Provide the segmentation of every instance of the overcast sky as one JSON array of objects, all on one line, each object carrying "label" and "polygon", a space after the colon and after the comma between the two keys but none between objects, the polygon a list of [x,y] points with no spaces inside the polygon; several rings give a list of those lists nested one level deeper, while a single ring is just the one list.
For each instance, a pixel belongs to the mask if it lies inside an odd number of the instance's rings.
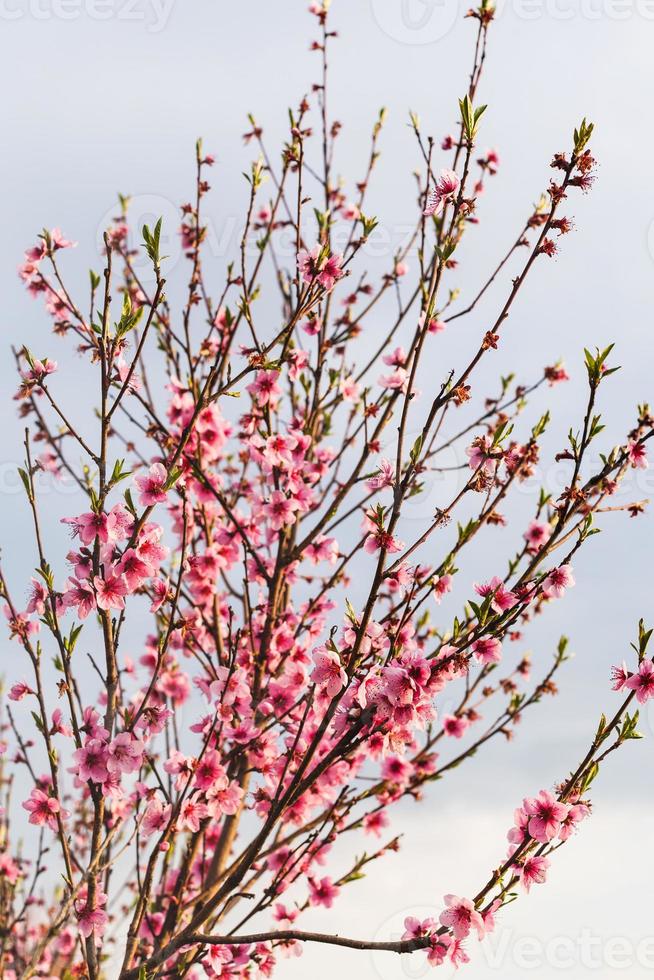
[{"label": "overcast sky", "polygon": [[[44,313],[23,292],[14,270],[41,227],[59,226],[80,245],[65,261],[73,282],[85,283],[89,265],[99,266],[97,242],[119,192],[132,193],[139,217],[162,214],[168,230],[178,225],[177,205],[192,195],[194,140],[201,135],[217,159],[208,206],[217,293],[244,198],[242,173],[253,153],[241,141],[248,111],[256,114],[272,147],[283,137],[287,106],[296,104],[316,76],[316,60],[308,49],[312,26],[304,2],[189,0],[0,0],[3,39],[4,147],[0,162],[5,192],[0,250],[3,317],[2,387],[6,394],[15,389],[10,345],[23,343],[74,368],[50,334]],[[616,341],[615,361],[624,367],[603,390],[608,448],[633,422],[635,404],[653,398],[651,321],[654,262],[651,110],[654,3],[639,0],[513,0],[502,4],[492,33],[480,99],[489,103],[481,143],[499,148],[501,167],[479,206],[480,227],[462,257],[460,286],[471,293],[508,245],[548,179],[552,152],[568,148],[573,128],[584,115],[597,123],[593,146],[600,178],[589,196],[576,195],[567,209],[577,225],[554,261],[541,261],[507,328],[508,339],[485,378],[513,370],[525,381],[537,377],[544,364],[563,356],[574,383],[556,391],[551,449],[556,451],[583,408],[582,348]],[[307,923],[364,937],[387,938],[414,908],[425,916],[437,910],[444,892],[473,893],[504,854],[504,836],[521,797],[562,778],[584,752],[600,713],[617,704],[608,684],[608,666],[626,655],[640,615],[652,621],[652,513],[636,521],[617,514],[576,563],[577,587],[528,637],[535,662],[542,664],[563,632],[578,655],[566,669],[561,697],[528,719],[514,746],[493,746],[473,764],[430,790],[424,803],[395,815],[394,830],[405,833],[402,853],[373,868],[367,880],[346,889],[332,916],[316,914]],[[594,818],[556,858],[548,885],[505,911],[496,940],[475,957],[474,980],[606,976],[646,977],[654,967],[651,916],[654,710],[643,725],[650,740],[626,748],[607,768],[596,788]],[[351,182],[364,172],[370,127],[382,104],[390,111],[370,205],[391,245],[369,261],[382,263],[416,216],[411,171],[419,162],[406,118],[409,108],[419,112],[425,131],[439,138],[454,128],[456,100],[465,90],[474,29],[454,0],[333,0],[333,22],[341,37],[333,48],[331,110],[344,123],[335,165]],[[20,458],[21,428],[10,403],[5,409],[0,446],[3,552],[19,594],[30,574],[29,519],[12,475]],[[422,963],[317,948],[279,970],[281,978],[327,980],[336,971],[365,980],[422,977]],[[447,358],[465,352],[484,326],[483,312],[448,340]],[[59,493],[44,502],[53,545],[64,541],[55,520],[67,511]],[[66,387],[70,404],[82,408],[91,389],[77,372]],[[483,549],[473,556],[469,575],[494,572],[493,555]],[[651,475],[630,488],[635,498],[654,495]],[[179,270],[179,246],[169,235],[170,271]],[[497,310],[498,290],[483,310]]]}]

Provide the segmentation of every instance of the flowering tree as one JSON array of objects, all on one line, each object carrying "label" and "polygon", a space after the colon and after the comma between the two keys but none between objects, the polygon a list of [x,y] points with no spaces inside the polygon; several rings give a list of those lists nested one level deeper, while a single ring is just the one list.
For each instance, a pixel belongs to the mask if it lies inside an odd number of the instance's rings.
[{"label": "flowering tree", "polygon": [[[248,175],[249,201],[237,254],[215,299],[202,266],[207,237],[202,208],[213,158],[197,143],[195,202],[183,206],[182,239],[191,272],[180,312],[166,299],[160,223],[141,232],[154,278],[140,277],[128,224],[128,198],[106,232],[103,275],[90,272],[90,298],[75,300],[60,270],[60,254],[73,245],[57,230],[43,232],[19,271],[30,293],[44,301],[58,337],[73,344],[97,384],[97,403],[71,419],[55,361],[17,350],[19,409],[26,423],[23,483],[35,533],[36,568],[26,609],[4,573],[0,581],[10,634],[19,647],[3,709],[2,784],[5,796],[0,838],[0,972],[7,977],[270,977],[281,955],[298,955],[307,941],[428,956],[430,964],[465,963],[468,936],[484,937],[504,905],[546,878],[551,857],[590,813],[589,789],[604,759],[638,733],[632,703],[654,696],[654,669],[642,623],[633,660],[613,672],[623,701],[590,738],[588,751],[556,787],[520,804],[493,873],[483,873],[475,896],[435,898],[433,919],[408,919],[401,941],[375,942],[301,930],[305,909],[331,905],[376,861],[399,846],[387,828],[393,807],[478,754],[551,694],[567,649],[562,640],[549,667],[532,680],[529,659],[508,652],[530,621],[574,586],[572,561],[604,512],[643,508],[609,501],[630,467],[644,468],[653,422],[645,405],[621,445],[604,448],[600,467],[586,476],[589,448],[603,431],[595,403],[608,376],[610,350],[585,353],[588,393],[586,414],[559,457],[569,465],[568,485],[558,500],[542,490],[526,527],[504,517],[515,489],[533,474],[549,415],[523,422],[530,393],[568,380],[561,363],[520,384],[505,378],[491,398],[472,399],[472,374],[500,344],[509,314],[533,267],[557,252],[556,239],[571,230],[565,204],[592,184],[591,125],[582,121],[567,152],[554,155],[550,184],[484,285],[460,304],[456,250],[476,223],[476,200],[498,167],[498,154],[475,148],[484,108],[476,101],[494,8],[486,0],[468,15],[477,26],[474,58],[456,132],[437,147],[411,115],[419,162],[414,232],[378,282],[365,274],[365,247],[377,223],[364,212],[384,120],[382,112],[373,128],[368,166],[349,197],[333,169],[339,126],[327,110],[328,53],[335,38],[326,4],[312,3],[321,81],[290,115],[289,137],[276,161],[253,117],[246,138],[260,154]],[[482,296],[512,268],[503,303],[463,365],[434,378],[439,335],[452,321],[473,315]],[[74,482],[87,503],[81,513],[59,515],[74,537],[66,558],[50,556],[35,479],[40,470]],[[461,485],[418,527],[404,515],[452,446],[463,460]],[[457,574],[461,553],[477,538],[506,528],[509,540],[491,581],[473,586]],[[351,866],[343,866],[339,841],[364,835],[376,842]],[[35,830],[34,847],[22,854],[14,827],[25,810]],[[137,663],[124,652],[128,622],[144,637]],[[262,289],[279,290],[280,314],[261,313]],[[278,247],[281,235],[294,241],[291,267]],[[354,571],[365,599],[356,609],[350,598]],[[371,320],[382,327],[367,345],[364,326]],[[416,252],[413,279],[405,259]]]}]

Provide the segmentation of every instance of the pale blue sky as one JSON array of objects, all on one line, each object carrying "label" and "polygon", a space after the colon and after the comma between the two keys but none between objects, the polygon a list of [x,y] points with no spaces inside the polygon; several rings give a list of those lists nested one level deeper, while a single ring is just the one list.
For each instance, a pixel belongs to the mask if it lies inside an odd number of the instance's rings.
[{"label": "pale blue sky", "polygon": [[[162,212],[169,227],[177,222],[176,206],[192,193],[194,141],[200,134],[217,159],[207,211],[216,237],[212,265],[218,289],[244,199],[242,172],[253,153],[241,143],[248,110],[256,114],[273,148],[283,135],[287,105],[295,105],[316,75],[316,60],[307,50],[312,24],[304,2],[178,0],[171,4],[84,1],[6,0],[0,6],[4,47],[0,76],[5,98],[4,151],[0,160],[5,196],[0,251],[4,348],[0,361],[3,391],[15,389],[9,346],[25,342],[75,371],[64,395],[72,407],[89,405],[90,388],[49,332],[44,313],[23,292],[14,269],[41,227],[58,225],[81,245],[65,261],[74,282],[85,283],[89,265],[98,266],[97,237],[119,191],[134,194],[143,217]],[[609,381],[604,396],[609,444],[631,424],[635,403],[653,397],[651,321],[654,263],[648,240],[652,218],[650,104],[654,13],[644,1],[515,0],[503,4],[491,37],[481,97],[490,104],[480,141],[500,150],[501,168],[480,205],[481,224],[462,255],[461,286],[471,293],[511,240],[548,179],[551,154],[568,146],[573,128],[583,115],[595,121],[599,177],[592,194],[569,201],[577,227],[554,262],[542,261],[507,326],[507,341],[484,377],[513,370],[528,380],[560,356],[565,358],[574,383],[556,391],[554,429],[547,446],[555,452],[583,407],[581,348],[616,341],[621,372]],[[424,805],[407,811],[404,853],[373,869],[369,880],[347,891],[337,913],[339,928],[365,937],[407,908],[438,903],[443,891],[469,891],[503,853],[505,832],[519,798],[564,775],[583,750],[598,714],[616,703],[608,688],[608,666],[625,655],[640,615],[652,621],[651,514],[635,522],[619,515],[576,563],[578,585],[568,601],[553,609],[528,637],[536,662],[564,631],[579,656],[566,670],[558,703],[528,720],[514,746],[495,746],[473,767],[433,790]],[[419,160],[406,121],[409,107],[420,114],[425,130],[439,137],[454,128],[456,98],[464,92],[474,26],[460,18],[464,5],[406,0],[333,0],[334,22],[342,36],[333,48],[331,107],[344,126],[335,164],[350,179],[363,173],[371,124],[380,106],[388,106],[389,117],[369,209],[394,243],[415,216],[411,171]],[[624,750],[598,783],[593,824],[558,857],[551,884],[507,912],[503,922],[513,935],[500,971],[485,959],[473,968],[476,980],[499,975],[508,980],[535,974],[514,955],[517,938],[579,937],[590,926],[602,938],[627,937],[636,945],[652,931],[648,916],[637,911],[639,900],[649,900],[654,860],[643,845],[653,830],[652,739]],[[30,574],[29,520],[11,473],[20,458],[21,428],[11,404],[5,410],[0,448],[0,488],[3,494],[2,546],[18,593]],[[411,967],[319,949],[279,971],[282,978],[327,980],[336,969],[356,971],[361,980],[422,976]],[[453,362],[466,351],[503,294],[500,288],[444,349]],[[578,960],[569,975],[645,977],[649,971],[635,955],[627,973],[604,961],[600,973]],[[49,540],[60,544],[61,495],[44,500]],[[471,558],[470,577],[493,571],[492,555],[482,548]],[[562,974],[546,957],[536,975],[547,980]],[[633,490],[636,497],[654,496],[651,476]],[[174,235],[169,243],[173,270],[177,253]]]}]

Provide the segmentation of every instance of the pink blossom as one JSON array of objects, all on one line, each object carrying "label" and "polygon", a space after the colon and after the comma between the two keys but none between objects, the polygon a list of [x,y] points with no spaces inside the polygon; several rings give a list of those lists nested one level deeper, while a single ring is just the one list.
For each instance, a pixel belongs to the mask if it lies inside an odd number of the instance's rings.
[{"label": "pink blossom", "polygon": [[149,802],[144,814],[141,824],[141,830],[147,837],[156,832],[162,832],[166,827],[170,818],[172,808],[170,804],[164,804],[157,796]]},{"label": "pink blossom", "polygon": [[108,916],[104,909],[107,901],[107,897],[100,887],[96,887],[93,903],[89,899],[87,887],[83,888],[75,902],[75,909],[79,930],[84,937],[88,938],[93,934],[102,935],[108,923]]},{"label": "pink blossom", "polygon": [[339,551],[336,539],[322,535],[317,535],[311,543],[307,547],[304,553],[312,563],[317,564],[322,561],[326,561],[331,565],[335,565],[338,559]]},{"label": "pink blossom", "polygon": [[341,379],[339,386],[339,390],[344,400],[350,402],[357,402],[360,394],[360,386],[352,376],[348,376]]},{"label": "pink blossom", "polygon": [[625,661],[620,665],[615,665],[611,667],[612,690],[617,691],[624,689],[630,676],[630,674]]},{"label": "pink blossom", "polygon": [[543,594],[549,598],[563,598],[566,588],[574,586],[575,582],[572,569],[570,565],[562,565],[557,568],[552,570],[543,582]]},{"label": "pink blossom", "polygon": [[338,280],[345,274],[342,268],[343,256],[339,254],[328,255],[320,246],[316,245],[310,252],[303,250],[298,254],[298,267],[303,280],[310,285],[317,281],[327,292],[331,291]]},{"label": "pink blossom", "polygon": [[77,912],[77,917],[79,929],[83,936],[88,937],[95,933],[101,936],[108,923],[108,917],[103,909],[85,907]]},{"label": "pink blossom", "polygon": [[430,918],[422,921],[414,917],[409,916],[404,919],[404,932],[402,936],[402,940],[415,939],[431,935],[436,931],[437,927],[435,920]]},{"label": "pink blossom", "polygon": [[301,325],[302,329],[310,336],[315,336],[319,334],[321,329],[322,321],[319,316],[313,316],[306,321]]},{"label": "pink blossom", "polygon": [[209,814],[217,819],[224,815],[233,815],[237,813],[245,792],[235,780],[224,786],[220,780],[207,792],[207,802]]},{"label": "pink blossom", "polygon": [[443,597],[452,590],[452,575],[446,574],[435,578],[433,587],[434,589],[434,597],[439,605]]},{"label": "pink blossom", "polygon": [[17,702],[22,700],[28,695],[36,693],[24,682],[20,682],[13,685],[9,691],[8,696],[10,700]]},{"label": "pink blossom", "polygon": [[132,393],[139,392],[141,388],[141,380],[137,372],[133,370],[131,364],[128,364],[124,357],[121,356],[115,359],[115,366],[120,382],[127,385],[127,391]]},{"label": "pink blossom", "polygon": [[124,609],[125,605],[124,597],[128,591],[126,583],[122,576],[110,574],[105,580],[99,576],[94,577],[93,582],[95,587],[97,604],[98,608],[108,611],[113,608],[120,610]]},{"label": "pink blossom", "polygon": [[45,587],[39,580],[32,578],[31,583],[30,596],[28,604],[25,611],[30,614],[35,614],[42,616],[45,611],[45,604],[48,598],[48,593]]},{"label": "pink blossom", "polygon": [[526,859],[520,870],[520,880],[527,893],[533,884],[543,884],[546,880],[546,874],[550,864],[549,860],[543,856],[533,856]]},{"label": "pink blossom", "polygon": [[440,924],[451,929],[455,938],[461,940],[467,938],[472,928],[476,931],[478,938],[482,939],[485,933],[483,918],[469,899],[461,898],[451,894],[447,894],[444,899],[447,908],[439,917]]},{"label": "pink blossom", "polygon": [[65,956],[70,954],[74,950],[76,943],[76,936],[72,929],[66,927],[62,932],[57,939],[55,944],[58,952]]},{"label": "pink blossom", "polygon": [[28,382],[38,383],[43,381],[45,377],[53,373],[57,370],[57,362],[53,362],[46,358],[39,360],[33,358],[29,370],[25,371],[21,373],[24,380]]},{"label": "pink blossom", "polygon": [[481,913],[484,922],[485,932],[487,936],[495,930],[495,912],[502,907],[502,903],[501,899],[495,899],[487,909]]},{"label": "pink blossom", "polygon": [[92,738],[87,740],[83,747],[73,752],[73,758],[77,767],[77,773],[80,779],[101,783],[107,779],[108,773],[108,752],[106,743],[97,738]]},{"label": "pink blossom", "polygon": [[439,213],[444,203],[452,198],[457,192],[459,188],[460,182],[458,175],[452,170],[442,169],[439,177],[429,195],[427,201],[426,206],[423,212],[424,216],[431,216]]},{"label": "pink blossom", "polygon": [[88,545],[93,543],[97,536],[102,543],[107,543],[108,539],[107,524],[107,515],[103,513],[86,512],[74,518],[63,518],[62,523],[70,524],[73,528],[73,534],[78,535],[83,544]]},{"label": "pink blossom", "polygon": [[150,466],[147,476],[136,476],[134,481],[140,493],[139,498],[139,503],[146,507],[153,506],[158,503],[165,502],[166,498],[166,491],[165,487],[168,476],[166,469],[161,462],[157,462]]},{"label": "pink blossom", "polygon": [[568,840],[576,830],[579,823],[588,817],[590,813],[589,807],[581,803],[570,806],[566,817],[562,824],[561,828],[558,835],[559,839],[563,841]]},{"label": "pink blossom", "polygon": [[392,784],[398,786],[406,785],[411,777],[412,769],[410,762],[406,759],[396,755],[392,755],[387,757],[384,761],[381,772],[383,778]]},{"label": "pink blossom", "polygon": [[460,739],[464,734],[470,723],[467,718],[450,715],[445,715],[442,722],[444,735]]},{"label": "pink blossom", "polygon": [[548,843],[559,834],[562,824],[569,812],[569,807],[565,804],[560,802],[549,792],[541,790],[537,796],[524,801],[524,810],[529,818],[528,831],[531,837],[542,843]]},{"label": "pink blossom", "polygon": [[116,574],[123,577],[127,586],[130,591],[136,591],[151,574],[151,568],[139,555],[134,549],[127,549],[116,567]]},{"label": "pink blossom", "polygon": [[282,390],[277,383],[279,376],[279,371],[271,370],[259,370],[256,374],[255,381],[248,385],[247,390],[260,407],[268,404],[275,405]]},{"label": "pink blossom", "polygon": [[194,784],[199,790],[204,791],[208,790],[220,781],[224,785],[228,784],[225,770],[220,761],[220,757],[219,753],[213,750],[208,750],[197,764],[194,777]]},{"label": "pink blossom", "polygon": [[633,468],[642,469],[647,469],[649,465],[646,446],[641,442],[631,440],[628,445],[628,454],[630,463]]},{"label": "pink blossom", "polygon": [[341,216],[346,220],[352,221],[357,220],[360,216],[360,208],[352,202],[347,202],[341,207],[340,212]]},{"label": "pink blossom", "polygon": [[529,525],[523,536],[527,544],[527,550],[533,553],[538,551],[547,541],[551,533],[551,529],[548,524],[534,520]]},{"label": "pink blossom", "polygon": [[395,466],[388,458],[382,458],[378,473],[367,481],[366,485],[369,490],[376,490],[393,487],[395,480]]},{"label": "pink blossom", "polygon": [[383,549],[386,553],[391,554],[402,551],[404,547],[404,543],[380,527],[372,512],[364,517],[363,530],[368,532],[368,536],[365,541],[364,546],[365,551],[369,554],[374,554]]},{"label": "pink blossom", "polygon": [[480,470],[491,477],[495,471],[497,459],[499,452],[493,449],[492,439],[488,436],[483,436],[474,440],[471,446],[467,447],[465,451],[469,459],[469,465],[472,470]]},{"label": "pink blossom", "polygon": [[57,800],[38,788],[34,788],[31,792],[29,799],[22,803],[22,807],[30,813],[29,823],[37,825],[47,825],[51,830],[56,830],[58,826],[57,820],[57,816],[60,812],[60,804]]},{"label": "pink blossom", "polygon": [[109,744],[107,748],[106,765],[109,772],[128,773],[138,771],[143,762],[144,744],[127,732],[123,732],[115,737]]},{"label": "pink blossom", "polygon": [[160,579],[156,579],[152,584],[152,592],[153,596],[149,611],[153,613],[157,612],[168,599],[170,594],[170,589],[168,580]]},{"label": "pink blossom", "polygon": [[428,963],[432,966],[438,966],[443,964],[448,956],[453,945],[452,937],[447,933],[440,935],[436,933],[431,938],[431,943],[428,949],[427,957]]},{"label": "pink blossom", "polygon": [[344,274],[342,268],[343,256],[339,254],[335,254],[328,257],[324,262],[317,279],[327,292],[331,291],[336,283]]},{"label": "pink blossom", "polygon": [[382,361],[389,366],[402,367],[406,364],[407,356],[406,352],[403,347],[398,346],[389,354],[383,356]]},{"label": "pink blossom", "polygon": [[62,604],[65,609],[75,606],[80,619],[85,619],[88,615],[96,606],[96,597],[89,583],[83,582],[71,578],[67,580],[67,588],[62,597]]},{"label": "pink blossom", "polygon": [[24,642],[27,637],[40,631],[40,623],[29,619],[26,613],[21,613],[12,611],[9,606],[3,606],[3,613],[8,621],[11,637]]},{"label": "pink blossom", "polygon": [[73,737],[73,729],[63,721],[63,714],[60,709],[56,709],[52,712],[51,721],[52,722],[50,732],[51,735],[60,734],[67,738]]},{"label": "pink blossom", "polygon": [[545,368],[545,377],[547,378],[549,386],[552,387],[556,384],[570,380],[569,376],[563,364],[560,362],[552,366]]},{"label": "pink blossom", "polygon": [[500,662],[501,658],[502,648],[500,640],[495,637],[486,637],[475,641],[472,645],[472,652],[476,660],[483,665]]},{"label": "pink blossom", "polygon": [[461,940],[455,939],[449,947],[449,956],[450,960],[457,970],[460,965],[464,965],[470,962],[470,958],[465,949]]},{"label": "pink blossom", "polygon": [[323,688],[330,698],[336,697],[348,681],[347,675],[341,663],[339,655],[323,646],[315,649],[313,656],[315,666],[310,678],[319,688]]},{"label": "pink blossom", "polygon": [[7,852],[0,852],[0,879],[4,878],[9,884],[16,884],[21,873],[19,865],[17,864]]},{"label": "pink blossom", "polygon": [[77,246],[77,243],[66,239],[59,228],[55,226],[49,233],[49,237],[53,250],[69,248],[73,248]]},{"label": "pink blossom", "polygon": [[363,827],[365,832],[372,834],[377,837],[381,837],[382,831],[388,827],[390,822],[388,816],[382,811],[372,812],[365,815],[363,819]]},{"label": "pink blossom", "polygon": [[491,606],[497,613],[502,613],[514,607],[517,603],[518,599],[512,591],[506,589],[504,581],[495,575],[490,582],[482,585],[478,584],[474,585],[475,590],[480,596],[485,597],[492,596]]},{"label": "pink blossom", "polygon": [[206,804],[197,800],[196,798],[188,798],[182,805],[178,822],[180,829],[185,829],[195,833],[199,831],[201,821],[208,816],[208,809]]},{"label": "pink blossom", "polygon": [[276,530],[280,530],[283,526],[288,526],[295,523],[296,519],[296,512],[298,508],[296,501],[289,497],[282,490],[273,490],[268,501],[263,508],[271,527]]},{"label": "pink blossom", "polygon": [[338,896],[340,890],[338,886],[334,885],[330,877],[324,877],[318,881],[313,878],[309,878],[310,900],[312,905],[321,905],[328,909],[332,907],[334,899]]},{"label": "pink blossom", "polygon": [[514,826],[508,831],[507,838],[510,843],[514,845],[513,851],[525,842],[529,836],[528,826],[530,817],[521,806],[514,811]]},{"label": "pink blossom", "polygon": [[404,390],[407,383],[408,377],[406,369],[399,367],[392,374],[385,376],[381,376],[378,380],[379,385],[384,388],[394,390]]},{"label": "pink blossom", "polygon": [[654,697],[654,664],[651,660],[645,659],[640,664],[637,672],[630,677],[625,683],[625,687],[636,692],[636,697],[639,703],[643,704],[647,702],[650,698]]}]

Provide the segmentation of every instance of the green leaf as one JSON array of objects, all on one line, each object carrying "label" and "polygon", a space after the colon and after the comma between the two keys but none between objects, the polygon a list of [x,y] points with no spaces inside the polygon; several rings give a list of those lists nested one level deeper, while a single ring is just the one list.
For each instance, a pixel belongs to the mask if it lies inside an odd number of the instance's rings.
[{"label": "green leaf", "polygon": [[144,225],[142,231],[145,249],[154,266],[155,271],[159,271],[161,259],[160,252],[160,242],[162,222],[161,216],[156,223],[153,231],[151,231],[148,225]]},{"label": "green leaf", "polygon": [[579,127],[575,128],[573,136],[574,148],[574,153],[575,157],[579,156],[585,149],[590,139],[594,129],[594,123],[588,123],[585,116]]},{"label": "green leaf", "polygon": [[467,93],[463,100],[459,100],[459,104],[464,133],[469,142],[473,142],[477,134],[479,122],[487,107],[486,105],[481,106],[476,109],[473,106],[469,95]]},{"label": "green leaf", "polygon": [[347,597],[345,601],[346,607],[346,614],[354,626],[358,626],[358,619],[355,611],[353,606]]},{"label": "green leaf", "polygon": [[134,313],[130,295],[126,292],[124,296],[120,321],[116,325],[116,337],[120,338],[124,336],[134,328],[139,322],[143,314],[143,306],[139,307]]},{"label": "green leaf", "polygon": [[25,470],[19,467],[18,468],[18,472],[26,492],[29,501],[32,502],[33,500],[30,478]]},{"label": "green leaf", "polygon": [[410,456],[411,462],[415,465],[419,458],[421,452],[423,440],[422,438],[422,434],[420,434],[415,441],[410,451]]},{"label": "green leaf", "polygon": [[125,459],[121,459],[116,461],[110,478],[109,485],[113,486],[124,479],[131,475],[131,471],[124,470]]}]

